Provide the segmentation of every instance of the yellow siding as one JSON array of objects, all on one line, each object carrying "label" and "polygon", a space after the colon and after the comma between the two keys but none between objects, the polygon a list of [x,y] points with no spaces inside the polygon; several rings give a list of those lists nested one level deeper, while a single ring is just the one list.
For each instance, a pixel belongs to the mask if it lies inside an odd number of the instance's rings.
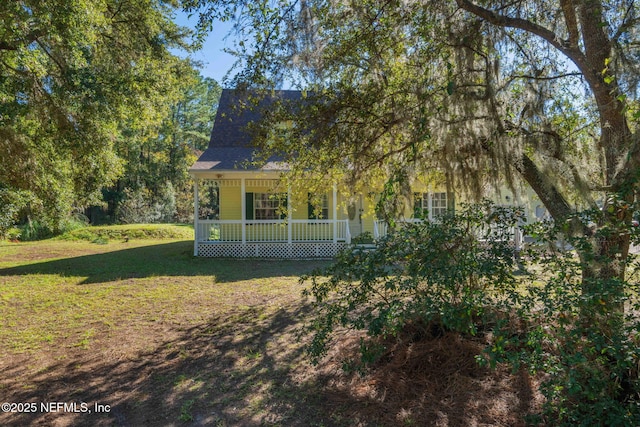
[{"label": "yellow siding", "polygon": [[308,215],[307,209],[307,204],[306,200],[298,200],[294,199],[292,202],[293,214],[292,216],[294,220],[302,220],[307,219]]},{"label": "yellow siding", "polygon": [[[220,220],[240,220],[242,217],[242,201],[241,186],[228,187],[222,186],[220,189]],[[293,220],[301,220],[308,219],[307,196],[305,192],[304,195],[292,195]],[[266,186],[246,186],[245,191],[248,193],[272,193],[274,188]],[[333,209],[333,204],[332,195],[328,193],[328,217],[323,219],[332,219]]]},{"label": "yellow siding", "polygon": [[369,233],[373,234],[374,230],[375,210],[375,202],[371,201],[368,197],[363,197],[363,206],[364,212],[362,216],[362,233]]},{"label": "yellow siding", "polygon": [[220,214],[220,220],[238,220],[242,218],[242,212],[241,189],[240,187],[228,187],[222,186],[219,190]]}]

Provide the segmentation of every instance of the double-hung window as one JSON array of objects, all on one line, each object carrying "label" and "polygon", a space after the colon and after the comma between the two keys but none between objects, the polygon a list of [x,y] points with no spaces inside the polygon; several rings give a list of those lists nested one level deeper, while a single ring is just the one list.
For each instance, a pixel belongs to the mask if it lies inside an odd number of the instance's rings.
[{"label": "double-hung window", "polygon": [[286,217],[286,194],[258,193],[246,193],[246,220],[278,220]]},{"label": "double-hung window", "polygon": [[433,220],[447,212],[448,206],[447,192],[426,192],[424,193],[414,193],[414,217],[417,218]]},{"label": "double-hung window", "polygon": [[[309,193],[308,196],[308,219],[329,219],[329,211],[328,198],[326,194],[319,197],[313,197],[313,195]],[[313,204],[316,203],[316,205]]]}]

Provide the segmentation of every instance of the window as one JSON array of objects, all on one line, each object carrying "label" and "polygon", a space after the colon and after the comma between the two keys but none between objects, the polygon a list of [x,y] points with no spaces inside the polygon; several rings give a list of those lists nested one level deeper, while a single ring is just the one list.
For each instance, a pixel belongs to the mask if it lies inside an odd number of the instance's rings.
[{"label": "window", "polygon": [[431,193],[431,207],[429,211],[431,212],[432,216],[437,217],[435,216],[440,216],[446,213],[447,209],[447,193],[443,192],[438,193]]},{"label": "window", "polygon": [[283,219],[287,215],[282,211],[286,210],[286,194],[253,193],[246,193],[246,220],[276,220]]},{"label": "window", "polygon": [[446,213],[448,208],[447,192],[437,192],[433,193],[414,193],[414,217],[433,220],[433,219]]},{"label": "window", "polygon": [[[328,198],[326,194],[319,197],[319,201],[317,197],[314,198],[309,192],[308,197],[308,219],[328,219],[329,215]],[[313,205],[312,202],[316,202],[320,201],[320,205]]]}]

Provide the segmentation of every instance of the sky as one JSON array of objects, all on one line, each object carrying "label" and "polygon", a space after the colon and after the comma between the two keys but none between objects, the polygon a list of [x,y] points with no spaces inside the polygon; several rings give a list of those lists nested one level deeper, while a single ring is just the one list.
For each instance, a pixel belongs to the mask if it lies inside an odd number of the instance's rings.
[{"label": "sky", "polygon": [[[222,83],[223,78],[231,68],[236,58],[222,50],[226,47],[230,48],[234,46],[230,37],[227,41],[223,40],[231,28],[231,23],[216,23],[205,41],[202,49],[191,54],[191,58],[195,60],[203,63],[203,67],[200,71],[203,76],[212,78],[219,83]],[[198,18],[197,14],[189,19],[187,14],[181,11],[176,11],[176,15],[175,22],[182,26],[194,28]],[[184,53],[178,52],[174,52],[179,55],[184,57]]]}]

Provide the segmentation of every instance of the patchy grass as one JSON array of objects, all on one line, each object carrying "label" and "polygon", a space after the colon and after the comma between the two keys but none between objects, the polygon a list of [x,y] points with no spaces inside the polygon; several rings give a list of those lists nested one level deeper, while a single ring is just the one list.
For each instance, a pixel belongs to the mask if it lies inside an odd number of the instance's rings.
[{"label": "patchy grass", "polygon": [[[481,343],[467,343],[453,338],[427,343],[419,353],[416,348],[394,347],[389,367],[380,366],[371,376],[347,375],[340,370],[342,358],[357,348],[357,336],[347,334],[319,367],[310,367],[297,334],[302,323],[312,315],[302,297],[298,277],[325,262],[194,259],[191,240],[118,239],[109,236],[107,244],[90,243],[89,239],[53,240],[31,243],[0,243],[0,372],[0,394],[2,402],[85,402],[92,413],[58,412],[0,413],[0,425],[110,426],[129,425],[175,426],[180,425],[246,426],[273,425],[301,426],[470,425],[515,425],[531,404],[531,386],[519,375],[474,369],[473,358]],[[417,363],[408,356],[412,351],[423,356]],[[95,404],[104,406],[96,413]]]},{"label": "patchy grass", "polygon": [[97,226],[84,227],[70,231],[58,237],[58,239],[67,240],[82,240],[94,243],[105,244],[112,240],[122,241],[126,241],[134,239],[193,239],[194,235],[193,228],[189,225],[153,224],[135,224],[133,225]]}]

